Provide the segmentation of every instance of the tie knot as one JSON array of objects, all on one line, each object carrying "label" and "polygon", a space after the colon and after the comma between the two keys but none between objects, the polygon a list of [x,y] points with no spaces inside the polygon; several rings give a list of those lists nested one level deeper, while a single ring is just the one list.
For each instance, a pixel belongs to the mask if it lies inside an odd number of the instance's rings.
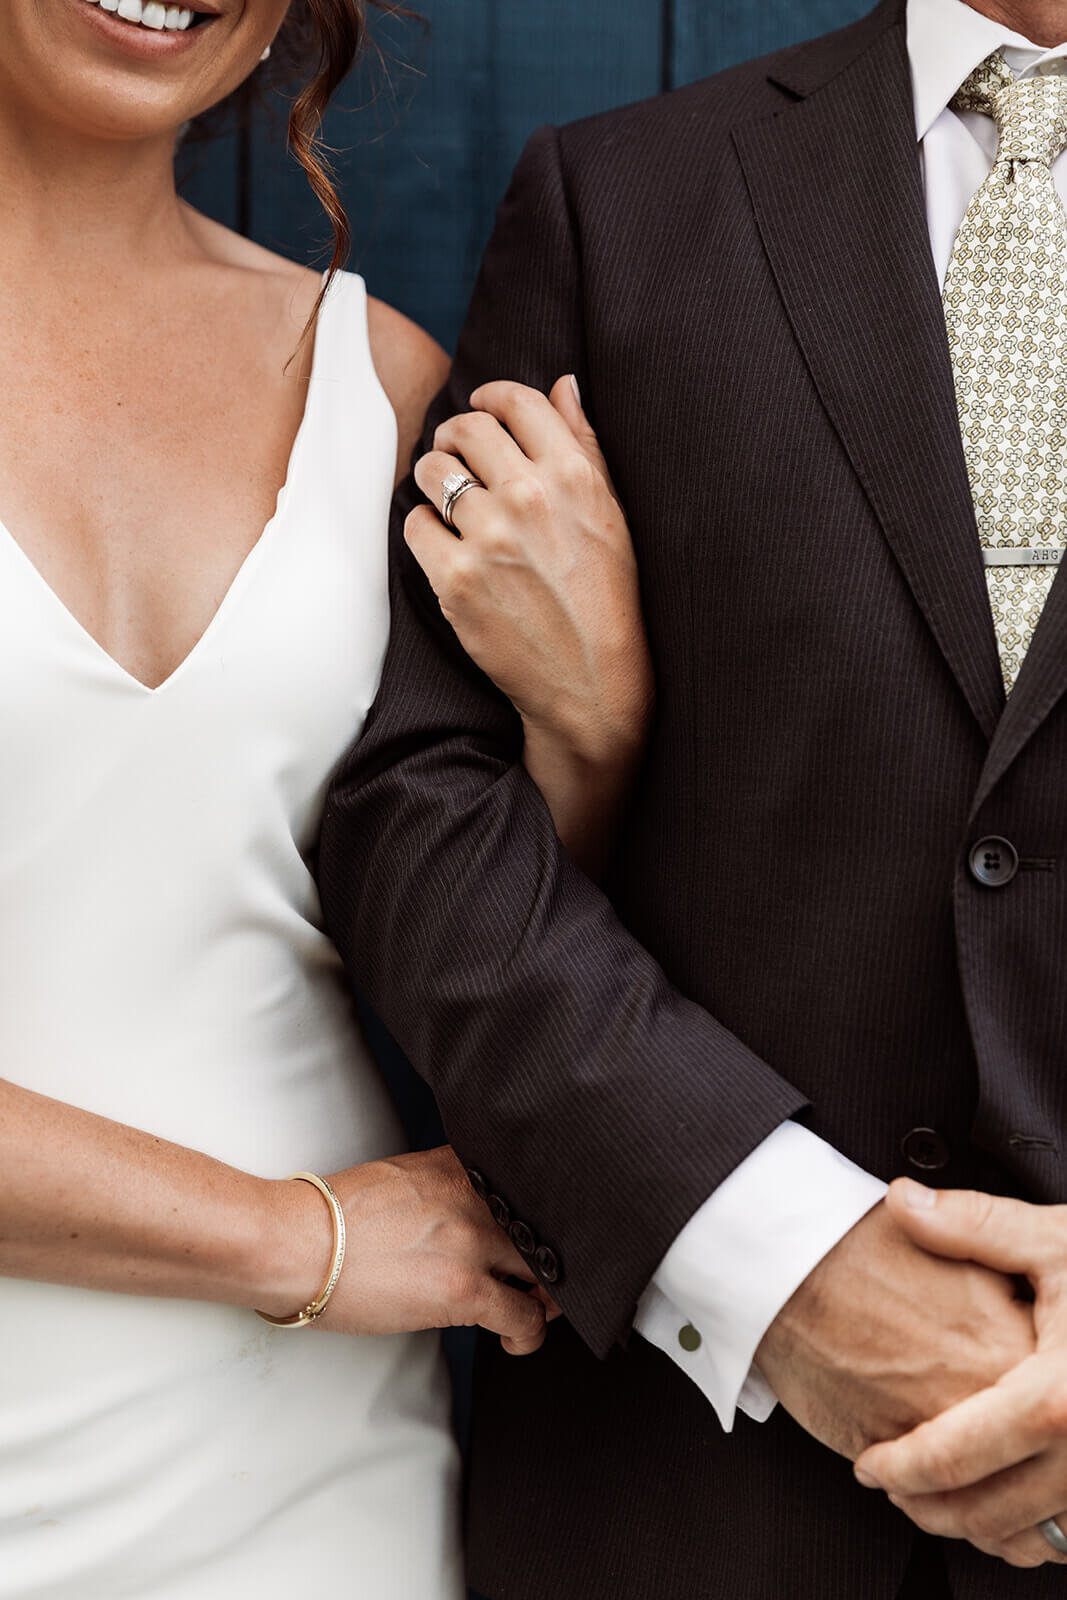
[{"label": "tie knot", "polygon": [[996,52],[980,65],[964,83],[951,103],[951,109],[975,111],[990,116],[996,123],[1000,137],[997,162],[1011,160],[1037,162],[1049,167],[1067,146],[1067,77],[1059,73],[1016,79],[1000,52]]}]

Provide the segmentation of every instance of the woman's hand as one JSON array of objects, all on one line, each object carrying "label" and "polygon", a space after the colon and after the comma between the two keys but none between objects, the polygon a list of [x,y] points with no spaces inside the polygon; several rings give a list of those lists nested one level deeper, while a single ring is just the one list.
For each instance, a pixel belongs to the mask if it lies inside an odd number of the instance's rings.
[{"label": "woman's hand", "polygon": [[1036,1351],[985,1388],[893,1442],[877,1444],[858,1459],[855,1472],[864,1485],[881,1489],[926,1532],[965,1540],[1018,1568],[1065,1562],[1037,1528],[1040,1522],[1054,1517],[1067,1534],[1067,1206],[1041,1206],[969,1192],[935,1192],[903,1179],[891,1187],[886,1205],[914,1243],[936,1256],[979,1263],[1005,1274],[1028,1277],[1033,1286]]},{"label": "woman's hand", "polygon": [[[346,1333],[377,1335],[434,1328],[479,1325],[501,1336],[504,1349],[514,1355],[530,1354],[543,1344],[547,1321],[559,1312],[535,1282],[533,1274],[473,1191],[453,1150],[446,1147],[364,1164],[329,1177],[346,1215],[347,1247],[343,1271],[319,1326]],[[316,1295],[329,1270],[332,1232],[326,1202],[307,1184],[290,1182],[274,1185],[276,1242],[268,1301],[258,1307],[275,1315],[287,1315]],[[536,1285],[528,1293],[507,1285],[506,1277]]]},{"label": "woman's hand", "polygon": [[[514,704],[524,723],[526,765],[550,804],[561,838],[586,865],[598,855],[597,842],[610,833],[647,738],[654,698],[652,666],[643,621],[636,563],[627,525],[594,434],[585,417],[573,379],[564,377],[548,396],[510,381],[487,384],[471,395],[472,412],[452,418],[436,430],[434,449],[416,464],[416,481],[432,503],[410,513],[405,536],[464,648]],[[455,534],[442,521],[443,482],[452,472],[480,480],[454,504]]]}]

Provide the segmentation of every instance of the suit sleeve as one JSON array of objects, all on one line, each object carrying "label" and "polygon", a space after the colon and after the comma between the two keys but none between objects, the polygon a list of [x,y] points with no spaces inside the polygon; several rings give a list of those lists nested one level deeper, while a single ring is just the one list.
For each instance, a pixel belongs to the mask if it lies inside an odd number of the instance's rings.
[{"label": "suit sleeve", "polygon": [[[568,861],[542,797],[521,766],[522,728],[512,708],[463,653],[403,541],[403,522],[419,495],[411,479],[398,492],[390,531],[392,631],[379,692],[363,733],[337,772],[326,806],[318,872],[327,922],[349,971],[438,1097],[449,1138],[465,1163],[483,1173],[499,1220],[527,1225],[514,1231],[586,1343],[601,1356],[627,1339],[639,1300],[675,1238],[722,1181],[783,1121],[804,1106],[805,1097],[707,1013],[674,989],[653,957],[622,927],[606,897]],[[562,373],[584,374],[583,287],[579,233],[568,203],[557,131],[535,134],[519,163],[486,253],[449,383],[430,411],[425,438],[485,380],[508,376],[546,389]]]}]

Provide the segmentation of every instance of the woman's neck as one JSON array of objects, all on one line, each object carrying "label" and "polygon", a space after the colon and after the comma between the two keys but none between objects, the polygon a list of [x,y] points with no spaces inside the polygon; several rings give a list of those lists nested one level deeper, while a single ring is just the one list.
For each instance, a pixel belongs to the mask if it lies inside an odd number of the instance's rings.
[{"label": "woman's neck", "polygon": [[142,141],[96,138],[25,113],[0,96],[0,269],[4,274],[51,273],[59,280],[121,292],[123,282],[190,252],[194,245],[174,186],[172,141],[169,136]]}]

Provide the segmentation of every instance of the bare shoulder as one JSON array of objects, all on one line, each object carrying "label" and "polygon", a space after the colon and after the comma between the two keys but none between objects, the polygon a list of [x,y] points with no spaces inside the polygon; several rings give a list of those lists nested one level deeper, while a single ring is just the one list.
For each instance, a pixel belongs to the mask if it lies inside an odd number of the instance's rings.
[{"label": "bare shoulder", "polygon": [[[322,284],[321,274],[266,248],[207,217],[186,205],[183,209],[188,229],[206,263],[210,266],[223,294],[240,294],[243,302],[243,316],[276,328],[282,341],[300,335],[315,306]],[[246,293],[250,274],[265,292]]]},{"label": "bare shoulder", "polygon": [[371,353],[379,379],[396,413],[398,425],[398,477],[406,474],[412,453],[419,439],[428,406],[445,382],[450,364],[448,355],[437,342],[413,321],[380,300],[368,297],[368,324]]}]

